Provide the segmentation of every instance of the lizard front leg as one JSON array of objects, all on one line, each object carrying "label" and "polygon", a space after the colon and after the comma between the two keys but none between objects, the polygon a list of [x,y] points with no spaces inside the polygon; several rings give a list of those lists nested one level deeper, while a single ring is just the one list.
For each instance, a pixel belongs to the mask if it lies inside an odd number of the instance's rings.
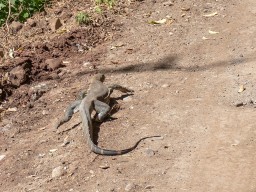
[{"label": "lizard front leg", "polygon": [[56,129],[58,129],[59,125],[60,126],[71,119],[74,113],[77,112],[79,106],[82,100],[78,100],[73,102],[67,107],[66,112],[63,118],[62,118],[56,123],[55,128]]}]

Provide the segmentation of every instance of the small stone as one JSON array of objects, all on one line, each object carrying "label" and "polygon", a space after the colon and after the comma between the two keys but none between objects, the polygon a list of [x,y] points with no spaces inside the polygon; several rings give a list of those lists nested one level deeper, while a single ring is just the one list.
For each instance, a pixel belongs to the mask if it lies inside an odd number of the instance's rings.
[{"label": "small stone", "polygon": [[239,101],[240,102],[237,102],[234,104],[236,107],[240,107],[244,105],[244,103]]},{"label": "small stone", "polygon": [[0,161],[4,159],[6,155],[0,155]]},{"label": "small stone", "polygon": [[43,153],[41,155],[41,152],[38,156],[42,158],[43,157],[46,155]]},{"label": "small stone", "polygon": [[64,142],[60,145],[64,147],[65,146],[69,144],[70,143],[69,138],[67,135],[64,139]]},{"label": "small stone", "polygon": [[22,66],[18,66],[14,68],[10,71],[9,77],[11,84],[17,87],[18,87],[25,82],[27,78],[26,77],[26,72],[23,68]]},{"label": "small stone", "polygon": [[90,174],[94,174],[94,171],[92,170],[89,171]]},{"label": "small stone", "polygon": [[62,24],[59,18],[54,18],[50,20],[49,23],[51,30],[54,31],[58,30],[62,25]]},{"label": "small stone", "polygon": [[162,4],[165,6],[173,6],[175,4],[171,1],[167,1]]},{"label": "small stone", "polygon": [[245,89],[244,85],[240,85],[238,91],[238,93],[242,93],[246,88]]},{"label": "small stone", "polygon": [[151,185],[150,185],[148,185],[144,188],[147,189],[151,189],[155,187]]},{"label": "small stone", "polygon": [[23,26],[22,23],[14,21],[13,21],[9,27],[11,31],[11,32],[15,34],[16,33],[20,30],[21,30]]},{"label": "small stone", "polygon": [[169,87],[169,84],[164,84],[160,87],[165,88]]},{"label": "small stone", "polygon": [[49,111],[45,110],[44,111],[43,109],[42,114],[45,115],[49,114]]},{"label": "small stone", "polygon": [[49,69],[54,70],[59,68],[62,67],[62,63],[61,59],[47,59],[46,58],[45,63],[47,67],[47,69]]},{"label": "small stone", "polygon": [[145,150],[146,155],[150,157],[151,157],[155,155],[155,153],[151,148],[150,150],[149,148]]},{"label": "small stone", "polygon": [[14,108],[8,108],[7,111],[12,112],[16,112],[17,111],[17,107],[12,107]]},{"label": "small stone", "polygon": [[190,9],[190,7],[182,7],[181,10],[184,11],[189,11]]},{"label": "small stone", "polygon": [[111,167],[107,165],[100,165],[102,166],[98,166],[102,169],[107,169]]},{"label": "small stone", "polygon": [[83,65],[83,67],[87,67],[91,65],[91,63],[89,62],[84,62]]},{"label": "small stone", "polygon": [[57,166],[59,167],[54,168],[52,172],[52,178],[59,177],[63,176],[66,172],[62,166]]},{"label": "small stone", "polygon": [[51,153],[53,153],[57,151],[59,149],[53,149],[49,150]]},{"label": "small stone", "polygon": [[125,191],[130,191],[134,189],[135,187],[136,186],[132,183],[128,183],[125,187]]}]

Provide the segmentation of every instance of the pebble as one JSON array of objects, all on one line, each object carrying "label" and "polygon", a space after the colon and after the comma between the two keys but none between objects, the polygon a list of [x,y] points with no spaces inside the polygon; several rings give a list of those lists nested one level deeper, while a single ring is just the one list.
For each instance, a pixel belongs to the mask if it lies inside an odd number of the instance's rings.
[{"label": "pebble", "polygon": [[234,104],[236,107],[240,107],[244,105],[244,103],[239,101],[240,102],[237,102]]},{"label": "pebble", "polygon": [[42,157],[46,156],[45,155],[43,152],[41,155],[41,153],[37,156]]},{"label": "pebble", "polygon": [[125,191],[130,191],[134,189],[135,187],[136,186],[132,183],[128,183],[125,187]]},{"label": "pebble", "polygon": [[165,6],[173,6],[175,4],[171,1],[167,1],[162,4]]},{"label": "pebble", "polygon": [[8,108],[7,111],[12,112],[16,112],[17,111],[17,107],[12,107],[14,108]]},{"label": "pebble", "polygon": [[45,110],[43,110],[42,113],[42,115],[48,115],[49,113],[49,111]]},{"label": "pebble", "polygon": [[54,168],[52,172],[52,178],[59,177],[64,175],[66,171],[64,170],[63,166],[59,166],[55,168]]},{"label": "pebble", "polygon": [[55,152],[59,149],[52,149],[48,151],[52,153]]},{"label": "pebble", "polygon": [[100,165],[102,166],[98,166],[102,169],[107,169],[111,167],[107,165]]},{"label": "pebble", "polygon": [[94,174],[94,171],[92,170],[89,171],[90,174]]},{"label": "pebble", "polygon": [[6,155],[0,155],[0,161],[4,159]]},{"label": "pebble", "polygon": [[83,67],[87,67],[91,65],[91,63],[89,62],[84,62],[83,65]]},{"label": "pebble", "polygon": [[70,143],[69,138],[68,136],[64,138],[64,142],[60,145],[62,146],[65,146],[69,144]]},{"label": "pebble", "polygon": [[165,88],[166,88],[170,86],[169,84],[164,84],[160,87]]},{"label": "pebble", "polygon": [[144,188],[147,189],[151,189],[155,187],[151,185],[150,185],[148,185]]},{"label": "pebble", "polygon": [[150,157],[151,157],[155,155],[155,153],[151,148],[150,150],[149,148],[145,150],[146,155]]}]

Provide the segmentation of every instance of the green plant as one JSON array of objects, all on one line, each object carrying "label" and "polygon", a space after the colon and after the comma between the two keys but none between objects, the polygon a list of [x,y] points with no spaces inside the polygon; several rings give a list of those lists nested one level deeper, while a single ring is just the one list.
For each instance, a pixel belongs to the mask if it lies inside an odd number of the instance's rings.
[{"label": "green plant", "polygon": [[75,17],[77,22],[81,25],[82,24],[86,24],[87,25],[91,22],[90,15],[89,17],[88,13],[83,12],[79,12],[76,16],[77,17]]},{"label": "green plant", "polygon": [[95,4],[98,5],[104,4],[108,6],[110,8],[111,8],[115,5],[116,1],[117,0],[95,0]]},{"label": "green plant", "polygon": [[32,16],[35,12],[40,11],[45,7],[43,6],[51,0],[0,0],[0,26],[1,26],[8,20],[7,22],[15,20],[22,22],[26,21],[28,18]]},{"label": "green plant", "polygon": [[102,12],[102,8],[101,10],[100,5],[99,7],[98,5],[94,7],[94,11],[99,14],[103,13]]}]

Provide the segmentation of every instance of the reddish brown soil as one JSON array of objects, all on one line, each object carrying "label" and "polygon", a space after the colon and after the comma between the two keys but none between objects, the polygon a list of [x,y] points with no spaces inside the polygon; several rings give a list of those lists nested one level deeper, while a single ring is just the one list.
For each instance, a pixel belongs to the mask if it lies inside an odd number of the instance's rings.
[{"label": "reddish brown soil", "polygon": [[[255,66],[256,2],[252,0],[238,1],[220,1],[187,0],[173,2],[173,6],[165,5],[167,1],[139,1],[122,3],[113,10],[109,10],[101,16],[94,14],[94,23],[89,26],[77,26],[74,17],[77,11],[88,10],[93,6],[89,1],[61,1],[46,9],[47,14],[39,14],[33,17],[38,25],[32,29],[26,29],[26,25],[15,35],[10,35],[3,45],[5,50],[14,47],[14,59],[6,58],[2,60],[1,70],[2,108],[2,118],[0,124],[0,189],[7,192],[26,191],[154,191],[187,191],[256,192],[256,170],[255,151],[256,143],[255,118],[256,94],[255,89],[256,75]],[[90,152],[82,133],[80,117],[78,113],[56,133],[53,128],[54,123],[63,115],[67,105],[75,99],[80,90],[88,88],[90,77],[99,71],[106,74],[106,84],[120,84],[135,90],[134,96],[122,97],[118,92],[113,94],[121,108],[113,115],[116,119],[102,123],[96,130],[98,146],[110,149],[124,149],[130,147],[139,139],[145,136],[158,135],[163,137],[143,141],[135,150],[125,155],[113,157],[99,156]],[[16,86],[4,75],[20,65],[26,73],[26,78]],[[52,32],[48,26],[48,20],[59,16],[64,23],[60,31]],[[50,68],[44,61],[57,58],[64,62],[54,70]],[[60,165],[65,170],[60,177],[52,177],[52,170]],[[148,23],[153,20],[158,20],[168,18],[166,23],[156,25]],[[81,44],[83,51],[78,51]],[[208,15],[217,12],[213,17]],[[0,34],[4,36],[4,28]],[[63,146],[64,140],[69,142]]]}]

